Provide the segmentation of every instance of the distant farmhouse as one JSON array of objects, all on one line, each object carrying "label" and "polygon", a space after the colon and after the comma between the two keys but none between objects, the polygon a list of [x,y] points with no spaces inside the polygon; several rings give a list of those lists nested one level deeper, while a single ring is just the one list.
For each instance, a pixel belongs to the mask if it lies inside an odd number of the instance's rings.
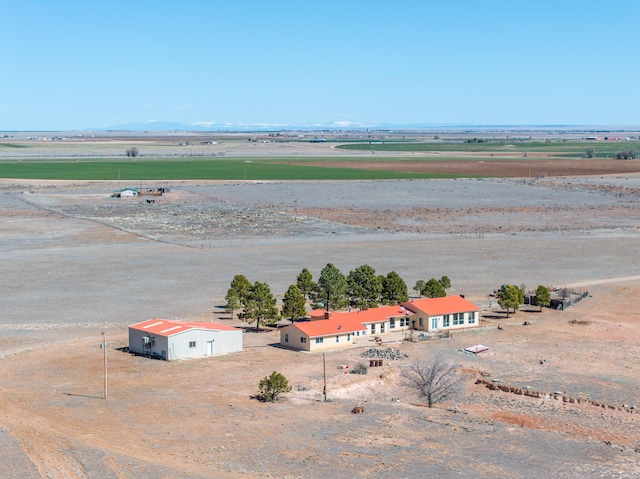
[{"label": "distant farmhouse", "polygon": [[430,332],[442,332],[479,326],[479,308],[467,300],[459,296],[449,296],[441,298],[428,298],[409,301],[396,306],[386,306],[359,311],[347,312],[336,312],[314,311],[309,314],[310,321],[297,322],[282,328],[280,344],[288,348],[312,352],[345,347],[356,344],[370,336],[383,335],[387,333],[412,329]]},{"label": "distant farmhouse", "polygon": [[129,350],[134,353],[167,360],[195,358],[239,352],[243,350],[242,329],[210,322],[186,322],[157,319],[152,319],[129,326]]},{"label": "distant farmhouse", "polygon": [[149,196],[161,196],[165,193],[169,193],[169,188],[165,187],[149,188],[145,189],[141,189],[135,188],[127,187],[113,193],[111,197],[121,198],[124,197]]},{"label": "distant farmhouse", "polygon": [[119,198],[123,197],[134,197],[138,196],[138,190],[135,188],[131,188],[127,187],[115,192],[110,196]]}]

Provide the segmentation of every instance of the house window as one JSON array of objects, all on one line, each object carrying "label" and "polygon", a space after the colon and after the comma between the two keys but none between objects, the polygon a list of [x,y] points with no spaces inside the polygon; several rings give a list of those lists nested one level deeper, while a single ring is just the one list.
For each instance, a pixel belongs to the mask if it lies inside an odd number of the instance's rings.
[{"label": "house window", "polygon": [[450,327],[450,315],[444,315],[443,320],[443,327]]},{"label": "house window", "polygon": [[300,340],[301,343],[305,343],[307,342],[307,338],[305,337],[301,337]]},{"label": "house window", "polygon": [[336,336],[336,343],[340,342],[339,341],[339,336]]},{"label": "house window", "polygon": [[360,331],[357,331],[356,334],[356,336],[360,336]]},{"label": "house window", "polygon": [[288,342],[289,338],[288,333],[285,333],[284,340],[286,342]]},{"label": "house window", "polygon": [[371,324],[370,326],[371,330],[371,333],[374,334],[375,334],[376,330],[376,328],[375,324]]},{"label": "house window", "polygon": [[156,341],[154,340],[153,339],[151,343],[153,348],[154,347],[156,346]]},{"label": "house window", "polygon": [[454,313],[453,316],[453,325],[460,325],[464,324],[464,318],[463,313]]},{"label": "house window", "polygon": [[381,326],[380,332],[383,333],[385,332],[385,323],[381,323],[380,328]]},{"label": "house window", "polygon": [[432,318],[431,319],[431,329],[438,329],[438,318],[436,317]]},{"label": "house window", "polygon": [[423,319],[421,316],[419,319],[419,326],[422,327],[423,327]]},{"label": "house window", "polygon": [[391,317],[389,325],[390,323],[389,329],[395,329],[395,320],[396,319],[392,318]]},{"label": "house window", "polygon": [[323,343],[323,339],[325,338],[316,338],[315,341],[316,344],[321,344]]},{"label": "house window", "polygon": [[347,341],[349,342],[351,339],[351,334],[348,333],[347,336]]},{"label": "house window", "polygon": [[471,324],[475,324],[475,318],[476,320],[475,314],[477,313],[473,312],[470,312],[469,315],[468,323]]},{"label": "house window", "polygon": [[196,346],[196,341],[190,341],[189,344],[189,348],[195,348]]}]

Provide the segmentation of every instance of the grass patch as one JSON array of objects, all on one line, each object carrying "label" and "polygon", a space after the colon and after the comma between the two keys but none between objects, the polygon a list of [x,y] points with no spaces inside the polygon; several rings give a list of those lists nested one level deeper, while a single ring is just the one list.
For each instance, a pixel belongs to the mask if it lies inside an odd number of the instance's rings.
[{"label": "grass patch", "polygon": [[25,148],[29,148],[29,145],[10,143],[0,143],[0,148],[15,148],[20,149]]},{"label": "grass patch", "polygon": [[566,142],[562,141],[544,142],[520,141],[497,141],[487,140],[487,143],[442,142],[435,143],[413,142],[366,142],[345,144],[336,146],[336,148],[345,150],[356,151],[405,152],[470,152],[503,153],[512,151],[517,154],[522,154],[526,152],[546,152],[556,156],[580,157],[589,148],[595,148],[597,158],[613,157],[617,151],[629,149],[636,146],[638,142],[596,142],[592,141]]},{"label": "grass patch", "polygon": [[[410,179],[415,178],[455,178],[461,175],[443,175],[420,172],[412,172],[352,168],[328,167],[307,165],[303,162],[318,162],[326,159],[316,158],[312,160],[295,158],[261,160],[253,158],[249,161],[243,159],[225,160],[209,158],[185,159],[151,160],[142,159],[102,160],[88,159],[43,161],[39,160],[6,161],[0,162],[0,178],[67,180],[116,180],[127,181],[150,180],[314,180]],[[337,161],[333,158],[325,160]]]}]

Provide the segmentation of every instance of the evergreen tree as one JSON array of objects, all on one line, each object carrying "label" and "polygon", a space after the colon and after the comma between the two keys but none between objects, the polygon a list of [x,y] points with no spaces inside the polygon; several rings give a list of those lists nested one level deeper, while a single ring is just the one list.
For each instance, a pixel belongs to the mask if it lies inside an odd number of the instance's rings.
[{"label": "evergreen tree", "polygon": [[306,298],[310,299],[310,295],[314,288],[315,284],[313,280],[311,272],[305,267],[298,276],[296,285],[302,293]]},{"label": "evergreen tree", "polygon": [[259,386],[260,395],[263,401],[272,402],[277,401],[280,395],[290,392],[292,389],[286,377],[280,373],[274,371],[271,375],[264,378],[259,382]]},{"label": "evergreen tree", "polygon": [[551,296],[550,292],[548,288],[542,285],[538,285],[535,294],[535,304],[540,307],[540,311],[542,311],[542,307],[549,307],[551,303]]},{"label": "evergreen tree", "polygon": [[331,308],[335,310],[345,307],[348,303],[347,288],[348,290],[347,280],[337,267],[329,262],[323,269],[312,293],[312,299],[314,302],[314,307],[318,307],[322,306],[326,311],[330,311]]},{"label": "evergreen tree", "polygon": [[295,319],[298,319],[306,315],[306,311],[305,307],[306,301],[304,296],[297,285],[290,285],[284,296],[283,301],[282,315],[286,318],[289,318],[293,324]]},{"label": "evergreen tree", "polygon": [[226,302],[225,309],[231,314],[232,320],[234,311],[241,308],[241,304],[236,289],[230,288],[227,293],[225,297]]},{"label": "evergreen tree", "polygon": [[498,303],[502,308],[506,308],[507,312],[507,316],[509,318],[510,308],[514,308],[514,313],[518,309],[520,305],[524,303],[524,292],[517,286],[510,284],[504,284],[498,292]]},{"label": "evergreen tree", "polygon": [[388,305],[399,304],[405,301],[408,301],[408,291],[406,283],[404,281],[396,272],[393,271],[388,273],[382,282],[382,303]]},{"label": "evergreen tree", "polygon": [[276,304],[276,299],[271,292],[269,286],[265,283],[255,282],[249,289],[241,300],[243,307],[243,311],[239,316],[242,320],[250,324],[256,321],[256,331],[260,331],[260,325],[270,325],[276,323],[279,319],[279,313]]},{"label": "evergreen tree", "polygon": [[363,265],[350,272],[347,278],[349,301],[350,305],[362,309],[366,309],[378,306],[382,289],[382,281],[380,277],[375,274],[375,269],[368,265]]},{"label": "evergreen tree", "polygon": [[445,297],[446,293],[445,289],[439,281],[432,277],[426,284],[422,291],[422,295],[428,298],[432,298]]},{"label": "evergreen tree", "polygon": [[234,277],[230,285],[230,289],[232,289],[236,292],[237,296],[241,302],[246,294],[252,286],[250,281],[243,275],[239,274]]},{"label": "evergreen tree", "polygon": [[417,280],[414,286],[413,290],[417,293],[420,298],[422,294],[422,292],[426,287],[426,283],[424,280],[420,279],[421,280]]}]

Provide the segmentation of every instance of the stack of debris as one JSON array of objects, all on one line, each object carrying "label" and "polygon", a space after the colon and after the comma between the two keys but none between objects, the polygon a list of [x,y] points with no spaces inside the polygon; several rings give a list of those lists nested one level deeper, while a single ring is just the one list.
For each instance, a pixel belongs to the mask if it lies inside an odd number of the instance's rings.
[{"label": "stack of debris", "polygon": [[382,349],[374,348],[370,348],[361,354],[362,357],[369,358],[377,359],[400,360],[409,357],[404,353],[397,349],[391,348]]}]

